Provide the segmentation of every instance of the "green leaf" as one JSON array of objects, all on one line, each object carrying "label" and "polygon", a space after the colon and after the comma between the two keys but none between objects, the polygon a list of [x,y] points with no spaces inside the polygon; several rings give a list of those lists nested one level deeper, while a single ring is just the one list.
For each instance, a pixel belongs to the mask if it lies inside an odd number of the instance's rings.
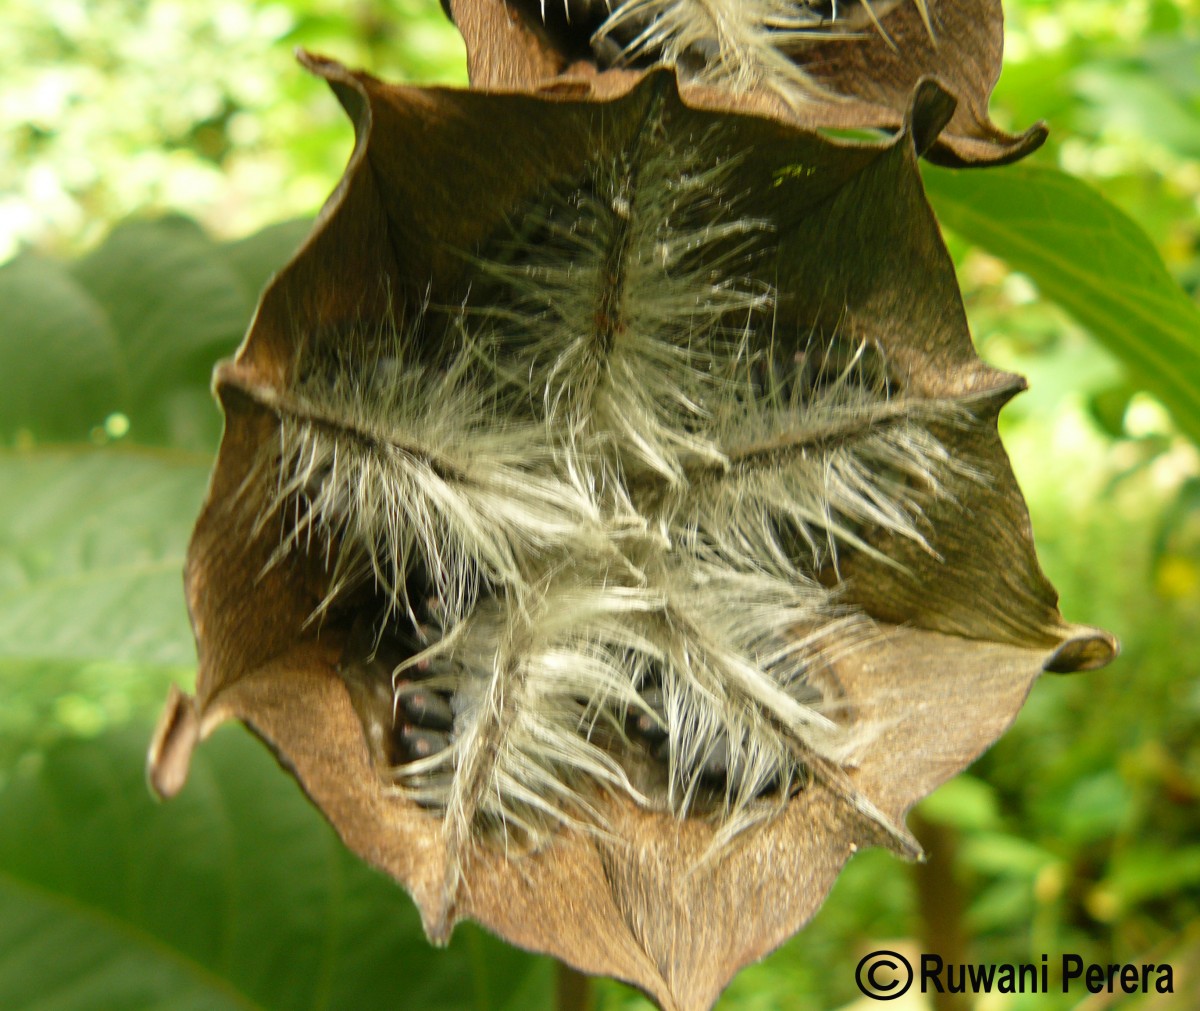
[{"label": "green leaf", "polygon": [[267,276],[284,263],[305,223],[289,222],[227,246],[218,245],[189,220],[175,217],[120,225],[99,248],[70,266],[26,254],[0,269],[0,302],[6,311],[0,325],[0,376],[4,377],[5,395],[0,400],[0,437],[42,441],[79,440],[100,434],[107,419],[119,412],[118,431],[141,443],[164,443],[206,450],[216,448],[220,419],[208,390],[213,363],[234,350],[251,318],[258,293]]},{"label": "green leaf", "polygon": [[395,885],[356,861],[272,761],[266,749],[239,730],[223,730],[195,756],[190,785],[167,806],[153,804],[141,778],[147,730],[60,745],[0,790],[0,1005],[8,1011],[62,1009],[240,1009],[490,1009],[549,1006],[550,962],[520,953],[469,927],[461,928],[446,952],[426,945],[412,904]]},{"label": "green leaf", "polygon": [[982,874],[995,875],[1012,875],[1022,877],[1032,877],[1044,867],[1054,862],[1054,856],[1036,843],[1016,836],[999,832],[979,832],[966,839],[963,845],[963,860],[966,865]]},{"label": "green leaf", "polygon": [[1190,477],[1181,483],[1173,499],[1163,509],[1159,526],[1151,546],[1151,559],[1155,563],[1174,548],[1186,548],[1186,541],[1183,545],[1172,543],[1182,535],[1186,537],[1188,527],[1200,519],[1200,478]]},{"label": "green leaf", "polygon": [[1155,79],[1144,66],[1097,62],[1078,69],[1073,76],[1074,88],[1087,104],[1079,117],[1082,127],[1102,136],[1105,130],[1116,130],[1163,144],[1186,157],[1200,157],[1200,123],[1181,97],[1173,94],[1163,81]]},{"label": "green leaf", "polygon": [[126,399],[129,382],[119,344],[104,311],[62,265],[27,253],[0,269],[0,374],[3,378],[3,395],[0,399],[0,438],[9,438],[22,431],[42,437],[82,438]]},{"label": "green leaf", "polygon": [[91,737],[113,728],[127,725],[132,721],[149,722],[161,708],[171,683],[192,682],[192,670],[181,667],[165,667],[98,661],[90,663],[1,659],[0,670],[0,787],[6,782],[13,769],[66,737]]},{"label": "green leaf", "polygon": [[182,593],[182,570],[187,542],[205,490],[210,460],[204,457],[122,450],[64,450],[0,454],[0,625],[0,661],[104,661],[189,668],[194,664],[194,649]]},{"label": "green leaf", "polygon": [[1118,381],[1093,392],[1088,398],[1087,407],[1091,418],[1105,434],[1114,439],[1123,438],[1126,434],[1124,420],[1131,401],[1136,390],[1128,382]]},{"label": "green leaf", "polygon": [[246,284],[220,248],[195,223],[183,218],[167,218],[155,221],[135,221],[119,226],[99,248],[71,266],[71,272],[103,311],[120,346],[120,354],[130,381],[130,402],[123,408],[135,422],[131,435],[139,441],[170,441],[169,395],[184,386],[206,391],[214,361],[233,352],[253,313],[257,291]]},{"label": "green leaf", "polygon": [[1027,930],[1036,913],[1032,884],[1006,875],[997,882],[979,885],[971,902],[967,920],[970,936],[979,937]]},{"label": "green leaf", "polygon": [[920,809],[921,815],[930,821],[964,830],[988,830],[997,828],[1000,823],[998,803],[994,787],[970,775],[963,774],[948,781],[921,802]]},{"label": "green leaf", "polygon": [[1104,888],[1118,899],[1123,908],[1127,908],[1135,904],[1176,895],[1200,886],[1200,846],[1193,845],[1169,850],[1160,844],[1147,843],[1119,852],[1114,858],[1112,868],[1104,883]]},{"label": "green leaf", "polygon": [[940,220],[947,227],[1031,277],[1046,297],[1059,303],[1123,360],[1132,373],[1171,410],[1179,426],[1200,441],[1200,310],[1171,278],[1151,242],[1136,224],[1087,185],[1059,171],[1018,164],[984,172],[929,169],[924,174],[929,195]]},{"label": "green leaf", "polygon": [[225,244],[221,248],[223,255],[236,272],[246,290],[258,295],[272,276],[288,262],[312,230],[313,221],[309,219],[297,219],[277,223],[239,240]]},{"label": "green leaf", "polygon": [[1061,834],[1064,841],[1077,846],[1114,838],[1132,819],[1134,800],[1131,789],[1117,772],[1110,770],[1091,773],[1074,783],[1061,804]]}]

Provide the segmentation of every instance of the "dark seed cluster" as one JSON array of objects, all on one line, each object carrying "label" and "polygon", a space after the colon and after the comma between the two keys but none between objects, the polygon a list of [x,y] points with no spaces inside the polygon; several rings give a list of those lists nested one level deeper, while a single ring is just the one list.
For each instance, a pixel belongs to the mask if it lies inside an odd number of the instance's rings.
[{"label": "dark seed cluster", "polygon": [[[456,692],[440,686],[450,679],[453,661],[439,656],[412,661],[442,634],[436,622],[437,598],[427,598],[410,613],[389,616],[376,606],[359,611],[351,625],[337,666],[348,688],[382,774],[397,774],[410,765],[445,752],[456,740],[456,722],[462,708]],[[624,738],[635,752],[635,764],[648,760],[658,769],[650,780],[665,785],[674,747],[667,728],[669,721],[661,676],[652,669],[643,679],[638,691],[642,708],[630,708],[624,722]],[[720,798],[738,791],[742,771],[735,759],[731,764],[728,737],[719,734],[705,757],[685,778],[698,780],[700,808],[720,802]],[[619,748],[621,735],[585,726],[586,700],[578,699],[582,731]],[[416,778],[415,786],[429,788],[448,785],[453,770],[448,766]],[[810,685],[800,684],[792,692],[804,704],[820,704],[823,692]],[[805,786],[805,772],[800,768],[786,785],[789,795]],[[779,793],[783,784],[777,778],[757,791],[760,799]]]},{"label": "dark seed cluster", "polygon": [[451,746],[454,740],[455,700],[452,692],[433,686],[444,673],[435,658],[409,663],[442,633],[434,620],[436,601],[422,601],[419,615],[400,614],[390,619],[374,608],[360,611],[351,625],[339,662],[339,671],[359,705],[360,715],[376,750],[376,759],[384,768],[394,768],[436,755]]}]

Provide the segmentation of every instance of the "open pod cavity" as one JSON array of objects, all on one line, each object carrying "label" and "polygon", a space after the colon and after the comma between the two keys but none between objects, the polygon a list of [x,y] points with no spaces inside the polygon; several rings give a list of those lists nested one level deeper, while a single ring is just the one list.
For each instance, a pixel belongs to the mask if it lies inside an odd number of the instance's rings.
[{"label": "open pod cavity", "polygon": [[737,969],[781,944],[816,911],[847,857],[868,844],[919,854],[903,823],[910,806],[973,759],[1009,725],[1039,673],[1101,667],[1116,650],[1106,633],[1065,624],[1035,558],[1027,514],[995,431],[996,412],[1023,384],[974,356],[951,264],[923,195],[916,162],[951,116],[954,102],[932,83],[915,91],[904,129],[888,144],[836,143],[775,120],[690,108],[670,73],[650,73],[609,103],[400,87],[309,57],[354,119],[358,141],[347,172],[304,248],[268,287],[242,349],[216,372],[227,431],[187,559],[187,592],[201,660],[195,698],[174,692],[151,750],[150,779],[164,795],[183,787],[191,748],[223,720],[241,719],[268,743],[351,848],[410,890],[434,941],[470,917],[514,943],[638,985],[666,1009],[708,1008]]}]

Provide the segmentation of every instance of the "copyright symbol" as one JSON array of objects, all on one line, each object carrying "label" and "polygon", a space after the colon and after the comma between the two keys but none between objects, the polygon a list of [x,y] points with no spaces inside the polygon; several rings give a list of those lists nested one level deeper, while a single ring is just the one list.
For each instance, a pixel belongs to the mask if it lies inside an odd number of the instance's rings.
[{"label": "copyright symbol", "polygon": [[861,959],[856,968],[856,985],[866,997],[882,1001],[894,1000],[906,993],[911,986],[914,978],[913,968],[907,959],[896,951],[880,950],[868,954]]}]

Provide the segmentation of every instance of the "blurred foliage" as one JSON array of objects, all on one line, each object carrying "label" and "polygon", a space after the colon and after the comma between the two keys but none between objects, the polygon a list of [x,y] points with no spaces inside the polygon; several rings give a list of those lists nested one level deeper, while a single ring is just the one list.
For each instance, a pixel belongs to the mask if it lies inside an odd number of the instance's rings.
[{"label": "blurred foliage", "polygon": [[[927,191],[942,224],[1022,271],[1045,296],[1070,312],[1099,341],[1121,358],[1133,381],[1154,393],[1171,411],[1178,426],[1195,440],[1200,432],[1200,307],[1172,280],[1154,246],[1136,224],[1087,185],[1059,170],[1020,165],[986,171],[925,172]],[[1110,399],[1099,402],[1097,418],[1106,410],[1114,430],[1118,429],[1117,408]]]},{"label": "blurred foliage", "polygon": [[[0,37],[0,259],[30,247],[0,270],[0,919],[0,1003],[5,1007],[180,1007],[293,1007],[302,990],[314,1007],[547,1007],[550,965],[465,930],[448,954],[426,948],[407,899],[347,856],[262,749],[227,730],[201,752],[196,777],[179,800],[157,809],[144,796],[136,754],[169,681],[189,681],[193,659],[179,572],[221,423],[207,391],[211,362],[235,348],[261,286],[302,238],[309,218],[335,183],[353,138],[334,100],[290,61],[299,44],[395,79],[463,82],[461,47],[434,0],[213,0],[6,0]],[[961,910],[932,901],[919,875],[880,851],[856,856],[812,926],[732,984],[723,1011],[828,1009],[854,1003],[853,965],[883,941],[918,952],[931,934],[960,933],[970,959],[1027,961],[1072,950],[1097,961],[1173,961],[1178,972],[1200,965],[1200,692],[1194,643],[1200,640],[1200,454],[1181,431],[1197,431],[1164,389],[1176,384],[1193,397],[1199,333],[1189,329],[1200,281],[1200,5],[1194,0],[1023,0],[1008,3],[1007,61],[992,113],[1013,129],[1048,119],[1052,140],[1028,165],[989,174],[927,173],[962,280],[974,336],[986,360],[1029,376],[1032,389],[1004,411],[1001,430],[1028,499],[1041,557],[1071,619],[1106,626],[1123,638],[1124,657],[1104,672],[1040,681],[1012,730],[970,770],[921,804],[917,826],[929,835],[933,867],[957,888]],[[1086,202],[1070,263],[1109,263],[1112,274],[1055,278],[1040,260],[1069,216],[1058,198],[1045,201],[1037,249],[1005,247],[1010,214],[1039,225],[1024,199],[1037,176]],[[608,981],[596,987],[601,1011],[646,1009],[644,998]],[[1059,994],[1007,1002],[1005,1008],[1065,1008],[1075,1001]],[[1099,193],[1137,223],[1102,228]]]},{"label": "blurred foliage", "polygon": [[139,774],[145,739],[137,728],[91,741],[64,742],[0,794],[0,996],[6,1009],[30,1007],[244,1011],[248,1008],[296,1009],[451,1008],[467,1011],[521,1011],[549,1003],[551,968],[468,926],[438,958],[440,971],[427,972],[428,953],[418,915],[401,891],[348,853],[330,828],[320,823],[298,791],[276,789],[280,774],[266,751],[243,730],[224,730],[198,757],[189,786],[171,817],[159,816]]},{"label": "blurred foliage", "polygon": [[114,223],[132,213],[176,210],[197,218],[211,232],[223,237],[245,234],[281,219],[313,214],[337,180],[352,143],[353,131],[325,85],[302,72],[292,58],[297,46],[328,55],[393,80],[462,84],[466,81],[464,47],[435,0],[212,0],[201,5],[183,0],[5,0],[0,7],[0,65],[5,67],[0,99],[0,261],[26,242],[43,251],[72,252],[96,244]]}]

